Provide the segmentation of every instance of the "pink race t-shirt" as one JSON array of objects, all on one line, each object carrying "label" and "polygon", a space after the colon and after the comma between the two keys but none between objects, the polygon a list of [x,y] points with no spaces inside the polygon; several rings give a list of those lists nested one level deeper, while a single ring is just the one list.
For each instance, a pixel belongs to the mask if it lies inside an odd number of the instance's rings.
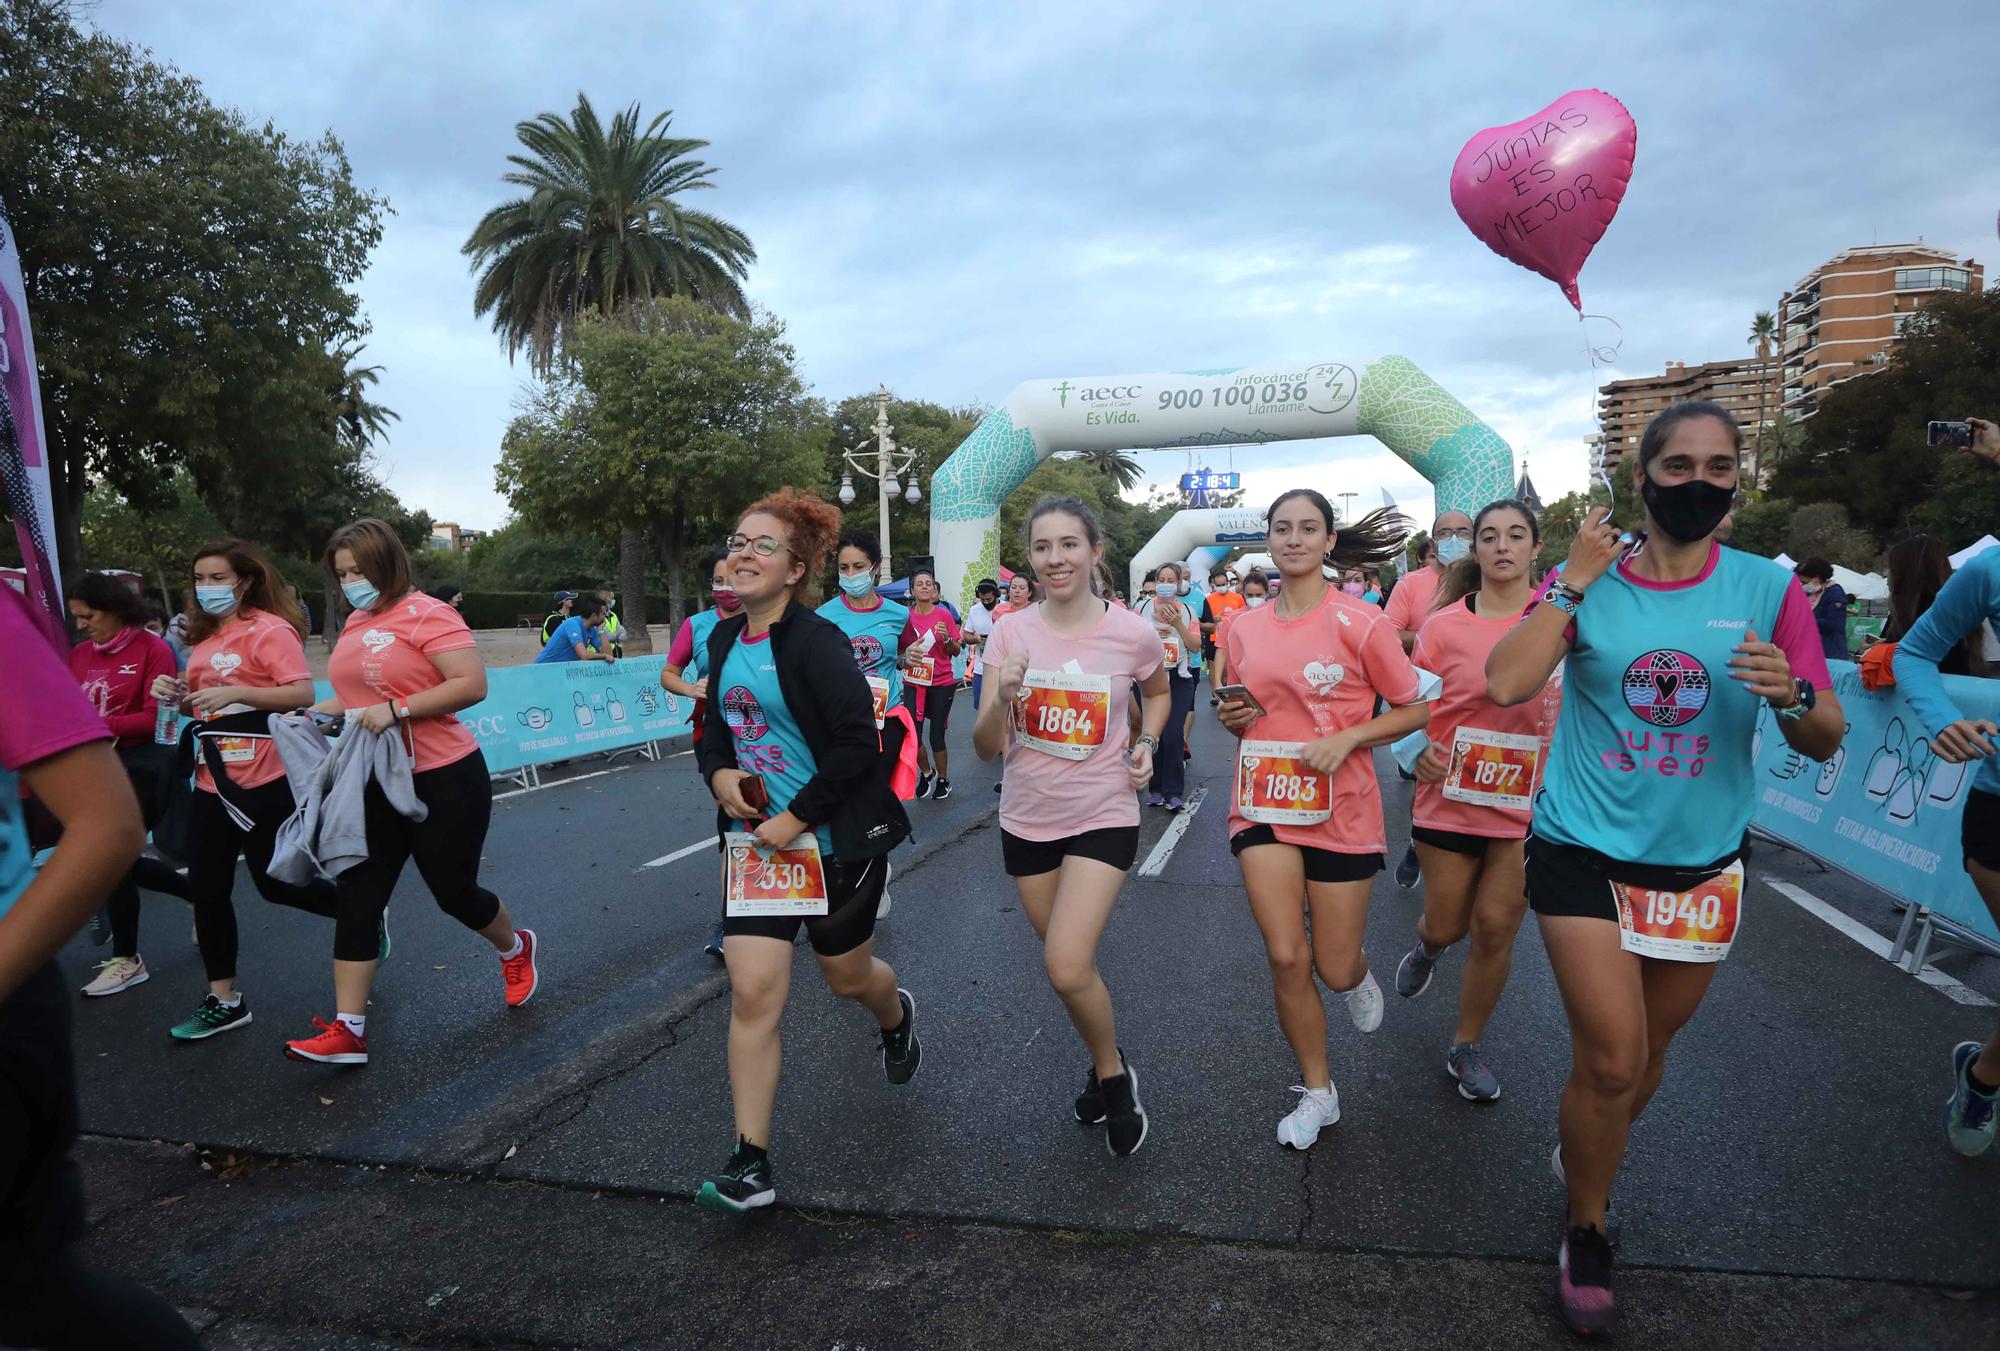
[{"label": "pink race t-shirt", "polygon": [[[185,675],[189,692],[223,686],[276,687],[312,679],[300,635],[286,620],[264,611],[240,609],[223,621],[215,633],[192,648]],[[219,739],[222,757],[231,780],[244,789],[259,787],[284,777],[284,766],[269,738],[224,738]],[[198,755],[195,776],[198,788],[212,792],[215,788],[204,758]]]},{"label": "pink race t-shirt", "polygon": [[[1012,737],[1005,756],[1000,818],[1003,829],[1028,841],[1053,841],[1100,829],[1136,826],[1140,821],[1137,793],[1129,781],[1126,761],[1129,714],[1135,682],[1143,682],[1162,667],[1164,653],[1151,622],[1108,602],[1104,615],[1083,633],[1057,632],[1046,623],[1039,603],[998,619],[987,645],[988,671],[998,672],[1013,652],[1026,650],[1031,673],[1059,673],[1073,661],[1084,676],[1108,678],[1108,707],[1097,734],[1103,739],[1084,759],[1063,758],[1021,743],[1019,736]],[[989,681],[982,697],[994,698],[997,686]]]},{"label": "pink race t-shirt", "polygon": [[[1443,690],[1432,704],[1426,735],[1449,758],[1459,727],[1539,740],[1531,779],[1508,786],[1508,794],[1532,799],[1540,786],[1560,706],[1563,668],[1559,665],[1539,696],[1512,708],[1495,705],[1487,696],[1486,662],[1495,645],[1525,616],[1522,611],[1490,616],[1468,607],[1466,601],[1479,601],[1476,594],[1433,614],[1425,624],[1411,653],[1414,664],[1441,677]],[[1531,810],[1462,801],[1445,795],[1444,784],[1417,784],[1413,820],[1416,826],[1493,838],[1524,839],[1528,833]]]},{"label": "pink race t-shirt", "polygon": [[1429,616],[1442,582],[1442,574],[1435,566],[1427,566],[1403,576],[1390,594],[1385,613],[1394,628],[1411,632],[1420,631]]},{"label": "pink race t-shirt", "polygon": [[[1417,701],[1419,680],[1392,621],[1378,607],[1329,587],[1321,602],[1303,616],[1281,618],[1278,601],[1243,613],[1230,624],[1225,638],[1229,681],[1246,685],[1267,712],[1249,725],[1247,740],[1306,743],[1371,720],[1377,695],[1396,707]],[[1382,806],[1370,750],[1351,753],[1332,775],[1332,812],[1326,821],[1309,825],[1269,825],[1279,842],[1349,854],[1381,853],[1386,849]],[[1252,826],[1232,793],[1230,832],[1232,836]]]},{"label": "pink race t-shirt", "polygon": [[[477,642],[456,608],[423,593],[412,592],[378,611],[355,611],[343,629],[329,663],[328,676],[343,707],[352,710],[408,698],[439,686],[445,678],[430,658],[438,655],[475,648]],[[415,773],[453,764],[478,749],[475,735],[452,714],[410,720],[409,726]]]},{"label": "pink race t-shirt", "polygon": [[961,636],[960,626],[940,604],[924,615],[912,608],[905,623],[901,646],[906,650],[922,640],[926,633],[933,634],[933,672],[930,681],[917,681],[905,676],[906,683],[935,686],[955,685],[952,659],[945,654],[944,643],[946,639],[957,641]]}]

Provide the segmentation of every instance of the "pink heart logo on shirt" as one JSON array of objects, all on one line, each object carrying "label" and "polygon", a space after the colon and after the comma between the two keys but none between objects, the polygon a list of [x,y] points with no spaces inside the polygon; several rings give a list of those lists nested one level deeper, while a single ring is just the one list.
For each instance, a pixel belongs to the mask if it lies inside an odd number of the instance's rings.
[{"label": "pink heart logo on shirt", "polygon": [[371,628],[362,634],[361,641],[372,653],[378,655],[397,640],[394,634]]},{"label": "pink heart logo on shirt", "polygon": [[222,651],[212,654],[209,660],[210,665],[217,675],[226,678],[242,664],[242,656],[232,651]]}]

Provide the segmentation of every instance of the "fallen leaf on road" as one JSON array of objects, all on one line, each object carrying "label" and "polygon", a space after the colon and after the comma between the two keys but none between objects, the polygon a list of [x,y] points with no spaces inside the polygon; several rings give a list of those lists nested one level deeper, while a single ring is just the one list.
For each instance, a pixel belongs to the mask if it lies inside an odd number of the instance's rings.
[{"label": "fallen leaf on road", "polygon": [[427,1307],[435,1308],[444,1300],[457,1292],[460,1287],[455,1285],[445,1287],[428,1298]]},{"label": "fallen leaf on road", "polygon": [[433,965],[433,970],[439,971],[443,971],[447,969],[446,965],[441,964]]},{"label": "fallen leaf on road", "polygon": [[503,1160],[513,1158],[518,1152],[518,1145],[510,1145],[503,1156]]},{"label": "fallen leaf on road", "polygon": [[333,1105],[335,1100],[327,1097],[322,1096],[319,1100],[322,1105],[329,1106]]},{"label": "fallen leaf on road", "polygon": [[177,1202],[185,1198],[185,1194],[176,1194],[158,1199],[155,1203],[158,1206],[166,1206]]}]

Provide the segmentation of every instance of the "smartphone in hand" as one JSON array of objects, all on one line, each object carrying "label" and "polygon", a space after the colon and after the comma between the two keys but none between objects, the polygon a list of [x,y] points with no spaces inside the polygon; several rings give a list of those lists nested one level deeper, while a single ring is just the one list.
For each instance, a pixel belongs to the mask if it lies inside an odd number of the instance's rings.
[{"label": "smartphone in hand", "polygon": [[770,807],[767,786],[762,776],[751,774],[742,779],[738,784],[739,792],[748,807],[756,811],[768,815]]},{"label": "smartphone in hand", "polygon": [[1932,420],[1927,423],[1927,445],[1934,448],[1969,448],[1973,443],[1973,429],[1968,421],[1956,421]]},{"label": "smartphone in hand", "polygon": [[1245,685],[1237,684],[1226,684],[1214,692],[1217,698],[1224,704],[1234,701],[1246,704],[1258,714],[1263,715],[1268,712]]}]

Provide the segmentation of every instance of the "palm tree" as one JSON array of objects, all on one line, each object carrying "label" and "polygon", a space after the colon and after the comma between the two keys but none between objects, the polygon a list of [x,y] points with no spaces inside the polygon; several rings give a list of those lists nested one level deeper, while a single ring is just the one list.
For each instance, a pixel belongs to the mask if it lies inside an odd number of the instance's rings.
[{"label": "palm tree", "polygon": [[1129,451],[1113,449],[1099,449],[1077,452],[1071,457],[1090,466],[1093,470],[1112,478],[1121,492],[1133,488],[1143,477],[1143,469],[1139,461]]},{"label": "palm tree", "polygon": [[379,382],[382,366],[357,364],[363,348],[359,345],[342,345],[333,355],[343,369],[333,395],[333,409],[338,428],[357,452],[385,436],[390,422],[400,420],[400,414],[369,399],[367,390]]},{"label": "palm tree", "polygon": [[1779,332],[1775,316],[1772,312],[1760,311],[1754,315],[1747,339],[1755,347],[1759,365],[1757,376],[1758,406],[1758,422],[1751,476],[1751,487],[1759,487],[1763,456],[1767,383],[1766,378],[1774,344]]},{"label": "palm tree", "polygon": [[713,188],[713,169],[691,156],[709,142],[665,135],[673,113],[661,113],[640,132],[637,103],[615,116],[607,130],[582,93],[568,121],[550,112],[515,127],[526,154],[511,155],[504,181],[527,192],[487,212],[461,249],[479,271],[474,313],[488,315],[511,355],[526,346],[531,366],[540,374],[550,370],[570,329],[585,313],[616,315],[632,304],[668,294],[695,297],[724,313],[747,318],[750,309],[740,283],[757,254],[743,231],[710,213],[689,209],[675,199],[680,193]]}]

